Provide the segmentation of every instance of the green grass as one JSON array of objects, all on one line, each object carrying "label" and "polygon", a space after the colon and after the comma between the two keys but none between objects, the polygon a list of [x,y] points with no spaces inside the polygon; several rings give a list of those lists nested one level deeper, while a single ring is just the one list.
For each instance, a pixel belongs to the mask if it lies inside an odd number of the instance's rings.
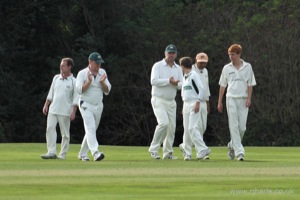
[{"label": "green grass", "polygon": [[219,199],[225,200],[242,199],[300,199],[300,148],[296,147],[246,147],[245,162],[231,161],[227,159],[227,149],[223,147],[211,147],[212,153],[208,161],[183,161],[179,148],[174,148],[175,154],[180,160],[152,160],[147,151],[148,147],[99,146],[101,150],[105,152],[106,158],[100,162],[83,162],[77,159],[77,154],[81,145],[71,144],[67,160],[42,160],[39,155],[46,152],[46,144],[0,144],[0,199],[8,200],[13,199],[68,199],[72,200],[81,199],[89,200],[94,199],[149,199],[153,200],[162,199],[166,200],[171,199]]}]

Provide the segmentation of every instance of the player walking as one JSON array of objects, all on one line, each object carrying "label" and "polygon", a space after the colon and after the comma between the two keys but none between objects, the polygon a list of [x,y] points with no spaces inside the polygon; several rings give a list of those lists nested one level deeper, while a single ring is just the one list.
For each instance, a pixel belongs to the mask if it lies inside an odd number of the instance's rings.
[{"label": "player walking", "polygon": [[103,94],[108,95],[111,89],[111,85],[107,77],[106,71],[104,69],[100,68],[102,63],[104,63],[104,61],[99,53],[95,52],[90,54],[88,61],[89,61],[89,66],[79,72],[77,77],[76,88],[79,95],[79,108],[83,119],[85,131],[85,135],[82,142],[81,147],[78,158],[83,161],[89,161],[88,153],[90,149],[95,161],[101,161],[106,156],[98,150],[98,142],[96,136],[96,131],[99,125],[103,108]]},{"label": "player walking", "polygon": [[[43,108],[43,112],[46,116],[48,113],[47,120],[46,139],[48,152],[40,156],[44,159],[65,159],[67,152],[69,148],[70,136],[70,118],[71,120],[75,119],[75,115],[77,110],[77,105],[78,99],[75,90],[76,79],[72,76],[71,69],[74,65],[74,61],[70,58],[64,58],[61,60],[60,69],[61,73],[54,76],[46,101]],[[62,138],[61,145],[61,150],[57,158],[56,153],[56,145],[57,135],[56,128],[58,122]]]},{"label": "player walking", "polygon": [[184,137],[184,160],[191,160],[192,156],[192,146],[194,143],[198,160],[207,158],[211,151],[206,145],[203,140],[203,133],[201,133],[201,115],[202,109],[206,109],[207,92],[199,76],[195,70],[192,70],[192,59],[189,57],[184,57],[180,59],[180,65],[184,74],[181,93],[183,101],[183,115]]},{"label": "player walking", "polygon": [[228,53],[231,63],[224,66],[219,82],[220,87],[219,92],[218,107],[218,111],[221,112],[223,111],[223,106],[222,101],[225,90],[228,84],[226,96],[226,103],[231,140],[228,144],[228,155],[229,159],[233,160],[236,156],[238,161],[243,161],[244,159],[245,151],[241,141],[243,137],[246,130],[246,125],[249,107],[251,106],[251,101],[253,86],[255,86],[256,82],[252,68],[251,64],[246,62],[241,59],[242,47],[238,44],[233,44],[228,48]]}]

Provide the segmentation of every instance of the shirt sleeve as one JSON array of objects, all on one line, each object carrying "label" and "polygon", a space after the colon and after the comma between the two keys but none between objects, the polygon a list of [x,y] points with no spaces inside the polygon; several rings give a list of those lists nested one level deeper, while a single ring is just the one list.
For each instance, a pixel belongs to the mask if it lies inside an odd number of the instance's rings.
[{"label": "shirt sleeve", "polygon": [[76,81],[76,93],[78,94],[82,94],[82,88],[84,84],[84,71],[80,71],[78,74]]},{"label": "shirt sleeve", "polygon": [[219,82],[219,85],[223,87],[227,87],[227,81],[228,77],[226,76],[226,72],[225,67],[224,67],[221,74]]},{"label": "shirt sleeve", "polygon": [[107,95],[110,93],[112,87],[108,79],[108,77],[105,70],[103,70],[105,75],[107,76],[105,81],[105,85],[106,84],[108,88],[108,92],[105,92],[103,91],[104,94]]},{"label": "shirt sleeve", "polygon": [[170,85],[169,79],[161,79],[159,75],[159,66],[157,63],[153,65],[151,73],[151,85],[154,86],[165,86]]},{"label": "shirt sleeve", "polygon": [[52,79],[52,81],[48,94],[46,99],[50,101],[53,101],[54,89],[55,82],[58,77],[57,75],[53,77],[55,78]]}]

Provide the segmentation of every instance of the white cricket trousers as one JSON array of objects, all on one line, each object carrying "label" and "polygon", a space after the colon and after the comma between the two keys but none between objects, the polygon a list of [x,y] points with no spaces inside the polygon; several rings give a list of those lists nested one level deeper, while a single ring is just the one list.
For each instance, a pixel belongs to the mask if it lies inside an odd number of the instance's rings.
[{"label": "white cricket trousers", "polygon": [[[197,156],[200,156],[201,152],[201,151],[209,149],[208,148],[203,139],[203,135],[206,128],[207,115],[207,111],[206,102],[200,102],[200,107],[199,112],[195,113],[194,109],[195,107],[196,101],[192,101],[188,102],[184,102],[183,107],[183,120],[184,132],[183,139],[184,149],[186,153],[187,154],[191,156],[192,156],[192,147],[194,143],[196,151]],[[205,118],[201,118],[203,117],[201,116],[205,114]],[[205,123],[205,128],[204,126]]]},{"label": "white cricket trousers", "polygon": [[156,117],[158,125],[156,127],[151,145],[150,144],[149,152],[158,152],[159,148],[163,142],[163,156],[165,156],[169,154],[169,153],[173,153],[173,145],[175,136],[176,122],[176,113],[177,105],[175,100],[167,100],[157,97],[153,96],[151,99],[151,103],[153,108],[154,113]]},{"label": "white cricket trousers", "polygon": [[226,100],[226,104],[228,116],[229,127],[231,139],[230,143],[229,141],[229,146],[234,149],[235,153],[236,156],[240,154],[245,154],[245,151],[241,141],[243,137],[246,130],[246,125],[248,113],[248,109],[249,110],[246,106],[246,98],[237,98],[227,97]]},{"label": "white cricket trousers", "polygon": [[96,131],[99,125],[103,108],[103,103],[99,101],[99,104],[95,105],[89,103],[85,101],[84,102],[80,104],[79,108],[83,119],[85,131],[85,135],[83,139],[79,153],[80,156],[87,156],[87,155],[89,151],[90,150],[93,156],[97,151],[98,153],[98,142],[96,136]]},{"label": "white cricket trousers", "polygon": [[48,113],[47,120],[46,137],[48,153],[51,154],[55,154],[56,156],[56,148],[57,136],[56,127],[58,122],[59,124],[60,130],[62,138],[60,155],[66,155],[69,148],[70,138],[70,130],[69,132],[70,126],[70,117],[68,116],[52,114],[53,113]]}]

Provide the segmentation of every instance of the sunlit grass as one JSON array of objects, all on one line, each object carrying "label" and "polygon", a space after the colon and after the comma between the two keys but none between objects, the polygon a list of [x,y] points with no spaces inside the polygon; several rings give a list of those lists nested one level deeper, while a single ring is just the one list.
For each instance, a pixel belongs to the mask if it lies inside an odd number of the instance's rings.
[{"label": "sunlit grass", "polygon": [[211,147],[212,153],[208,161],[183,161],[182,156],[178,148],[174,148],[178,160],[152,160],[147,151],[147,147],[100,146],[101,151],[105,153],[106,158],[100,162],[83,162],[77,159],[77,154],[81,145],[71,144],[66,160],[42,160],[39,155],[46,152],[46,144],[0,144],[0,199],[123,199],[198,199],[202,197],[208,199],[299,199],[300,178],[300,164],[299,153],[300,147],[246,147],[246,157],[244,162],[232,161],[227,159],[227,149],[223,147]]}]

